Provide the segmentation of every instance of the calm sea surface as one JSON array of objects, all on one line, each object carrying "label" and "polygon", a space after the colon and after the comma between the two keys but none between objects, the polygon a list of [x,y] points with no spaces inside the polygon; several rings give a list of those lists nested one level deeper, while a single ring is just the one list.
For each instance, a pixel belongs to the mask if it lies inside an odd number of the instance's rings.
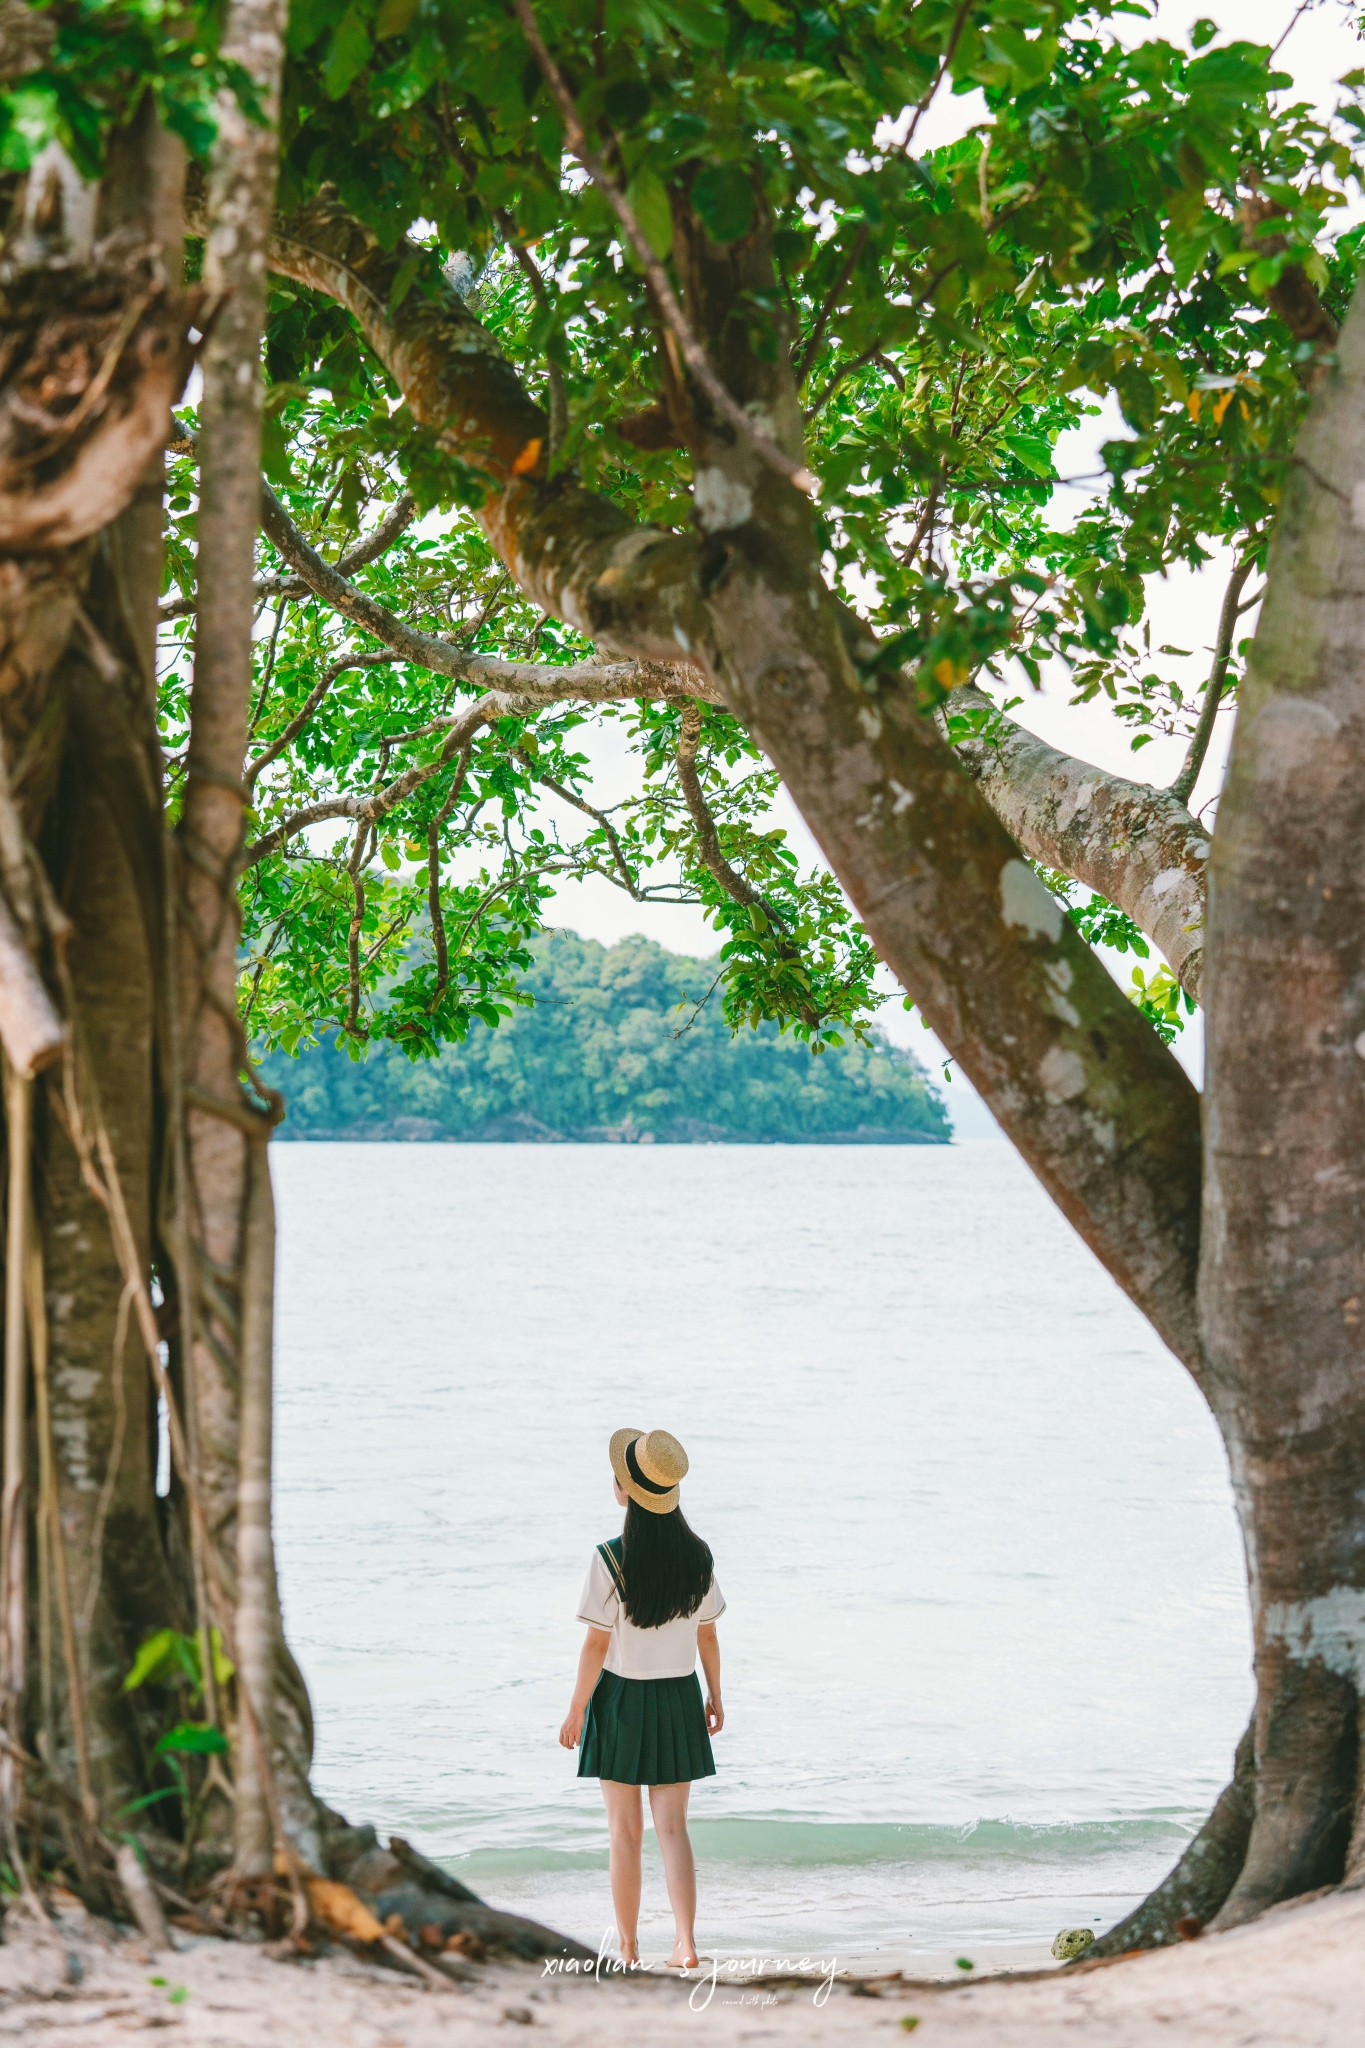
[{"label": "calm sea surface", "polygon": [[[1048,1937],[1066,1923],[1108,1924],[1167,1869],[1225,1781],[1252,1690],[1240,1549],[1220,1442],[1198,1395],[1003,1142],[935,1148],[659,1148],[287,1145],[273,1151],[281,1219],[277,1532],[287,1624],[318,1710],[318,1786],[333,1803],[448,1860],[483,1894],[596,1942],[610,1919],[601,1797],[556,1742],[581,1640],[576,1598],[594,1543],[618,1531],[605,1444],[615,1426],[669,1427],[691,1454],[685,1510],[712,1546],[729,1607],[721,1626],[727,1725],[716,1745],[719,1774],[693,1791],[703,1944],[724,1951],[977,1946]],[[667,1915],[658,1860],[646,1867],[645,1945],[663,1941]]]}]

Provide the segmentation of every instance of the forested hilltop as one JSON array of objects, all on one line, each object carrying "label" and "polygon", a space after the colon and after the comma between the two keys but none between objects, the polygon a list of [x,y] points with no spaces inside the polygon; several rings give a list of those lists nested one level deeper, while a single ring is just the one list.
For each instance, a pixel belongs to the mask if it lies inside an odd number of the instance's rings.
[{"label": "forested hilltop", "polygon": [[527,979],[536,1007],[518,1010],[495,1031],[476,1024],[465,1042],[436,1059],[412,1063],[391,1045],[376,1046],[362,1063],[329,1042],[292,1057],[276,1052],[263,1061],[262,1073],[287,1096],[288,1112],[280,1138],[532,1142],[943,1143],[952,1135],[948,1113],[912,1055],[879,1037],[871,1049],[851,1042],[817,1057],[770,1022],[732,1037],[716,1000],[693,1012],[716,980],[716,962],[676,955],[641,937],[609,947],[559,931],[535,940],[536,965]]}]

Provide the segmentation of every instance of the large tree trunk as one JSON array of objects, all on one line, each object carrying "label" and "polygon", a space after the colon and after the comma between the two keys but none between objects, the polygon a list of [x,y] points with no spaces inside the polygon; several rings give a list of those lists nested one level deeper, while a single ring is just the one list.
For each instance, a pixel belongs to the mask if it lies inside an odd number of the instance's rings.
[{"label": "large tree trunk", "polygon": [[[141,351],[151,390],[125,389],[79,453],[82,470],[101,465],[98,507],[124,506],[103,535],[0,561],[0,610],[6,650],[0,680],[0,738],[8,767],[0,792],[0,849],[4,910],[19,932],[39,988],[44,974],[64,991],[71,1061],[49,1071],[33,1102],[31,1168],[21,1124],[11,1129],[11,1246],[25,1192],[34,1209],[25,1276],[10,1275],[7,1341],[26,1441],[5,1447],[27,1472],[27,1588],[6,1585],[7,1603],[24,1608],[26,1682],[16,1734],[82,1797],[87,1820],[110,1819],[146,1786],[147,1762],[160,1727],[144,1694],[124,1695],[121,1684],[144,1635],[191,1623],[182,1501],[155,1498],[156,1406],[124,1271],[88,1169],[92,1126],[104,1122],[142,1271],[152,1268],[159,1190],[164,928],[160,762],[155,723],[154,616],[160,580],[161,458],[180,347],[178,147],[158,130],[150,103],[114,140],[96,217],[97,246],[44,251],[24,288],[39,296],[50,262],[80,346],[85,264],[105,292],[124,264],[128,294],[154,284],[157,314]],[[30,510],[50,534],[39,492]],[[143,430],[135,450],[128,422]]]},{"label": "large tree trunk", "polygon": [[1333,367],[1323,375],[1296,451],[1238,719],[1211,858],[1209,915],[1207,1145],[1201,1312],[1214,1406],[1227,1443],[1247,1554],[1256,1650],[1256,1812],[1244,1866],[1220,1917],[1224,1926],[1343,1874],[1357,1795],[1358,1726],[1365,1675],[1365,877],[1359,854],[1365,832],[1365,294],[1357,293]]}]

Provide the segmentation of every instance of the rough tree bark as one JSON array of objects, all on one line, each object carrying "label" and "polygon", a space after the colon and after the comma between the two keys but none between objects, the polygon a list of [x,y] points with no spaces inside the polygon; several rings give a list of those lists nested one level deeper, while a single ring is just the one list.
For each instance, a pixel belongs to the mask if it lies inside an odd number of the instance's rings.
[{"label": "rough tree bark", "polygon": [[[7,1749],[0,1790],[13,1868],[63,1872],[93,1905],[154,1907],[155,1886],[112,1842],[146,1783],[167,1703],[122,1685],[143,1639],[164,1628],[188,1631],[206,1608],[192,1568],[190,1530],[203,1527],[182,1477],[186,1307],[173,1156],[181,1043],[176,1033],[183,952],[167,910],[172,893],[156,714],[155,638],[162,565],[162,461],[176,386],[163,357],[186,369],[179,150],[157,126],[151,100],[113,138],[97,196],[62,170],[55,193],[80,198],[86,243],[64,239],[60,205],[44,202],[41,246],[8,241],[0,304],[8,351],[0,392],[0,493],[8,486],[7,455],[19,446],[29,528],[0,538],[0,927],[17,948],[0,995],[0,1041],[6,1049],[5,1375],[0,1640]],[[276,1759],[273,1827],[321,1869],[344,1875],[376,1842],[318,1804],[307,1787],[308,1698],[281,1639],[269,1538],[270,1376],[273,1222],[261,1125],[248,1106],[251,1172],[238,1206],[241,1329],[227,1303],[244,1398],[231,1478],[242,1541],[238,1625],[267,1703],[273,1695],[294,1781]],[[588,1954],[533,1924],[493,1911],[423,1865],[383,1910],[411,1914],[410,1934],[444,1916],[521,1955]],[[244,735],[225,685],[197,691],[196,779],[234,797],[232,846],[204,826],[226,915],[233,911]],[[24,447],[25,411],[8,400],[53,369],[41,350],[56,351],[66,418],[51,447]],[[248,658],[258,470],[229,430],[224,437],[251,492],[243,503],[247,586],[223,612]],[[105,463],[90,502],[109,525],[69,538],[67,470]],[[150,1364],[170,1395],[175,1466],[167,1499],[156,1498],[157,1420]],[[185,1860],[157,1829],[160,1807],[136,1820],[152,1865],[184,1883]],[[235,1023],[232,950],[213,923],[209,959],[226,967],[216,1019]],[[16,34],[28,48],[26,9],[0,5],[0,66]],[[150,1285],[165,1289],[161,1346]],[[209,1172],[196,1191],[221,1196]],[[259,1856],[259,1827],[241,1857]]]},{"label": "rough tree bark", "polygon": [[[1256,1651],[1256,1812],[1245,1862],[1218,1924],[1235,1924],[1273,1902],[1342,1878],[1354,1814],[1359,1815],[1358,1733],[1365,1674],[1365,1237],[1365,879],[1358,860],[1365,816],[1365,301],[1358,290],[1332,366],[1322,372],[1298,445],[1271,559],[1268,591],[1251,655],[1212,852],[1209,909],[1207,1144],[1201,1314],[1213,1402],[1229,1452],[1248,1562]],[[1357,1818],[1352,1867],[1361,1878],[1365,1825]]]},{"label": "rough tree bark", "polygon": [[1209,839],[1203,827],[1171,792],[1124,779],[1062,752],[998,713],[986,694],[968,685],[952,695],[951,708],[992,714],[989,734],[958,741],[956,750],[1005,827],[1029,856],[1072,877],[1119,906],[1161,951],[1184,989],[1197,1001],[1200,995],[1204,942],[1204,901]]},{"label": "rough tree bark", "polygon": [[[68,396],[80,428],[55,441],[39,472],[64,489],[61,460],[103,465],[100,489],[78,499],[92,517],[119,514],[100,536],[70,543],[34,493],[35,533],[49,543],[43,553],[7,552],[0,564],[0,738],[7,769],[0,792],[0,859],[6,908],[21,932],[31,971],[61,984],[76,1057],[75,1086],[51,1069],[33,1104],[32,1246],[27,1276],[10,1275],[11,1339],[16,1276],[22,1279],[35,1396],[27,1421],[30,1524],[24,1734],[97,1811],[111,1813],[145,1786],[145,1761],[157,1731],[140,1696],[122,1696],[121,1684],[141,1637],[158,1627],[187,1625],[193,1612],[184,1568],[183,1502],[155,1500],[156,1412],[105,1216],[86,1181],[67,1109],[103,1110],[141,1257],[151,1266],[157,1189],[155,1102],[164,983],[159,971],[163,909],[153,641],[160,574],[161,449],[185,356],[179,264],[179,150],[158,129],[149,103],[114,140],[99,197],[81,195],[81,239],[64,245],[59,219],[7,293],[36,309],[55,265],[72,370],[94,379]],[[65,172],[53,189],[71,206],[73,185]],[[119,370],[97,390],[100,361]],[[32,357],[14,381],[41,373]]]},{"label": "rough tree bark", "polygon": [[250,711],[256,534],[260,511],[261,350],[266,290],[265,246],[276,179],[276,131],[287,7],[284,0],[232,0],[222,50],[241,64],[258,92],[263,121],[249,119],[230,96],[223,97],[208,186],[204,281],[216,315],[203,355],[196,632],[186,796],[179,828],[184,936],[180,985],[185,1075],[185,1170],[192,1251],[181,1292],[189,1304],[192,1454],[212,1552],[202,1569],[234,1607],[233,1646],[248,1703],[234,1733],[234,1857],[244,1875],[270,1869],[274,1846],[266,1773],[274,1757],[292,1838],[315,1867],[322,1860],[318,1821],[307,1778],[311,1745],[306,1717],[277,1686],[277,1672],[288,1667],[280,1627],[270,1523],[270,1331],[242,1290],[249,1243],[255,1286],[270,1294],[273,1224],[265,1148],[269,1121],[240,1085],[246,1050],[236,1010],[237,882],[243,848],[244,768]]}]

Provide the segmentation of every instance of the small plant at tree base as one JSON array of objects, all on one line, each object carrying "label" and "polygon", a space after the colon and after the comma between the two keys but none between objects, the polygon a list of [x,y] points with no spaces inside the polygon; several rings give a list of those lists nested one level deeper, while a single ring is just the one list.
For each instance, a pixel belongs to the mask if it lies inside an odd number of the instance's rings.
[{"label": "small plant at tree base", "polygon": [[[210,1720],[189,1718],[188,1710],[202,1702],[206,1691],[199,1639],[167,1627],[144,1639],[121,1688],[126,1694],[147,1686],[165,1688],[173,1705],[170,1721],[153,1748],[149,1767],[164,1765],[172,1784],[156,1787],[122,1807],[119,1818],[125,1820],[166,1800],[179,1800],[184,1826],[184,1857],[188,1858],[214,1777],[211,1765],[195,1787],[188,1780],[182,1758],[214,1759],[229,1754],[229,1744],[221,1729]],[[215,1689],[221,1693],[235,1674],[235,1666],[223,1650],[219,1630],[211,1630],[209,1648]]]}]

